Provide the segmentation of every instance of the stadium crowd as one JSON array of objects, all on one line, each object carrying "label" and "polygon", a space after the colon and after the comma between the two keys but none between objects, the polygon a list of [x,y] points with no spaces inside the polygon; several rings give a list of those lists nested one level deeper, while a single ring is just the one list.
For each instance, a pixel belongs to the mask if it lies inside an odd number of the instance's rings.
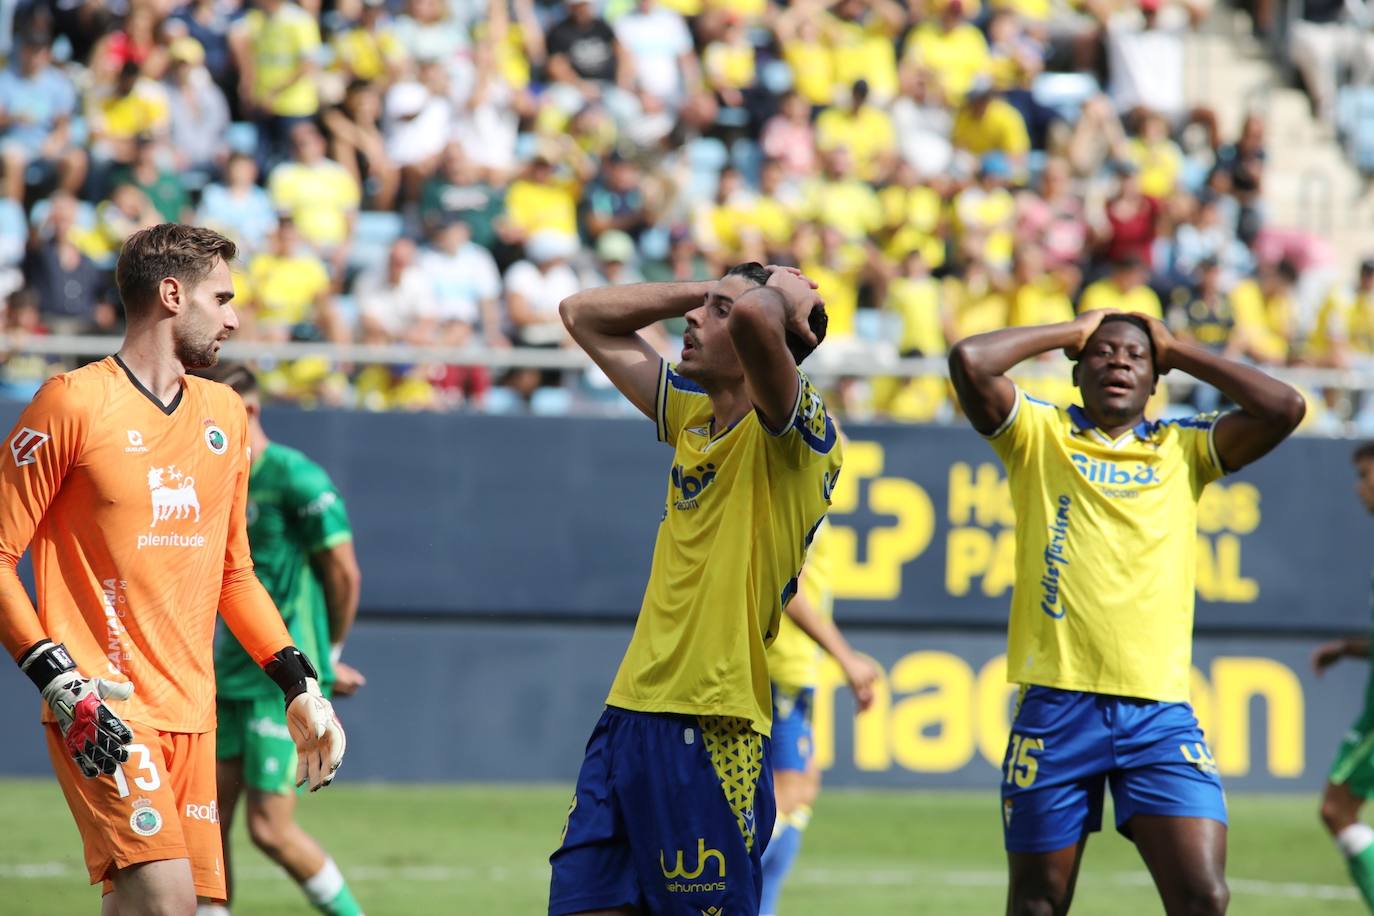
[{"label": "stadium crowd", "polygon": [[[1118,307],[1164,315],[1176,333],[1262,364],[1354,365],[1374,355],[1374,261],[1352,279],[1334,275],[1322,241],[1264,223],[1265,120],[1252,114],[1236,136],[1224,136],[1212,112],[1185,104],[1183,40],[1209,10],[1157,0],[820,0],[414,0],[193,0],[114,0],[81,4],[21,2],[0,34],[0,279],[9,347],[0,374],[4,392],[25,397],[58,363],[24,350],[31,334],[118,332],[121,316],[110,273],[124,237],[168,219],[208,224],[238,242],[238,340],[568,347],[557,304],[583,286],[651,280],[706,280],[738,260],[796,264],[820,282],[830,315],[830,354],[842,360],[941,355],[962,337],[1001,326],[1068,319],[1080,308]],[[559,412],[618,400],[600,373],[439,365],[364,365],[316,357],[258,364],[272,397],[371,408]],[[831,399],[840,414],[918,421],[950,417],[953,405],[943,378],[839,378]],[[1067,372],[1025,383],[1061,400]],[[682,327],[664,327],[658,344],[674,355]],[[1214,400],[1200,390],[1175,393],[1196,409]]]}]

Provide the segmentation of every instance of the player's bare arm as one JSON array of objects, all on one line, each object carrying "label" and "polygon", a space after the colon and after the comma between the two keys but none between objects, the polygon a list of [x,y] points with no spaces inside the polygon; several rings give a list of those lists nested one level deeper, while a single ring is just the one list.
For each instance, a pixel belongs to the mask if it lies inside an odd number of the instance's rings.
[{"label": "player's bare arm", "polygon": [[1320,675],[1342,658],[1370,658],[1371,641],[1369,637],[1349,637],[1324,643],[1313,651],[1312,662],[1314,673]]},{"label": "player's bare arm", "polygon": [[1063,349],[1069,358],[1076,359],[1104,318],[1114,311],[1103,309],[1085,312],[1072,321],[1040,326],[1007,328],[968,337],[954,346],[949,357],[951,379],[962,408],[975,430],[984,435],[990,435],[998,429],[1011,413],[1014,406],[1015,386],[1005,374],[1020,363],[1035,356],[1058,349]]},{"label": "player's bare arm", "polygon": [[635,407],[652,420],[656,415],[656,395],[661,357],[638,332],[658,321],[682,316],[700,305],[714,285],[710,282],[640,284],[584,290],[560,302],[560,315],[571,336]]},{"label": "player's bare arm", "polygon": [[784,609],[784,613],[809,637],[839,664],[861,712],[871,707],[874,697],[874,686],[879,674],[873,663],[855,651],[835,624],[818,614],[806,599],[802,592],[798,591]]},{"label": "player's bare arm", "polygon": [[339,656],[356,617],[361,587],[361,575],[353,542],[349,540],[314,553],[311,557],[312,566],[318,577],[324,593],[335,672],[334,693],[341,696],[351,695],[367,681],[356,669],[341,662]]},{"label": "player's bare arm", "polygon": [[1163,323],[1153,318],[1147,318],[1156,350],[1156,369],[1160,376],[1174,368],[1216,388],[1238,405],[1239,409],[1224,416],[1215,426],[1214,437],[1218,457],[1226,471],[1236,471],[1264,456],[1296,429],[1305,414],[1305,401],[1295,389],[1258,369],[1226,358],[1200,347],[1174,338]]},{"label": "player's bare arm", "polygon": [[787,334],[795,334],[810,348],[818,343],[818,335],[812,323],[824,323],[824,307],[814,283],[791,268],[770,267],[768,285],[749,289],[741,294],[729,309],[727,328],[743,369],[749,398],[770,430],[779,432],[789,423],[797,403],[799,382],[796,367],[797,363],[787,345]]}]

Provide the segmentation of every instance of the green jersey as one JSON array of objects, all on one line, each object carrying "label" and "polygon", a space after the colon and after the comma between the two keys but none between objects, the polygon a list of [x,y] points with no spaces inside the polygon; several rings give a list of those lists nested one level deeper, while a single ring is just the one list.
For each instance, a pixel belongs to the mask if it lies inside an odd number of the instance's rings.
[{"label": "green jersey", "polygon": [[[352,535],[343,500],[325,471],[299,451],[276,443],[269,444],[252,464],[249,481],[249,500],[246,509],[250,547],[256,573],[280,611],[295,644],[313,663],[319,672],[321,689],[327,692],[334,679],[331,659],[329,621],[323,588],[311,564],[311,555],[352,539]],[[279,694],[279,689],[262,671],[222,623],[214,654],[218,696],[236,700]]]}]

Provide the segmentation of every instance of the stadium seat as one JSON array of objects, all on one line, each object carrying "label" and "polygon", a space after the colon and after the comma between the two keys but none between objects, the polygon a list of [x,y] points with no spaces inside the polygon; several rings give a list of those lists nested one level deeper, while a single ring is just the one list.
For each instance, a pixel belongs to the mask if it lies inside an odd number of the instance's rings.
[{"label": "stadium seat", "polygon": [[1365,176],[1374,175],[1374,87],[1348,86],[1338,93],[1336,118],[1338,129],[1344,140],[1347,153],[1356,169]]},{"label": "stadium seat", "polygon": [[639,241],[640,254],[643,259],[653,261],[666,259],[669,255],[671,244],[670,234],[668,230],[660,226],[647,228],[642,234]]},{"label": "stadium seat", "polygon": [[1088,99],[1101,92],[1101,87],[1092,75],[1081,73],[1055,73],[1041,73],[1035,78],[1032,87],[1032,97],[1040,104],[1053,108],[1068,122],[1075,123],[1083,105]]},{"label": "stadium seat", "polygon": [[357,214],[349,257],[349,267],[361,270],[385,263],[390,247],[403,234],[404,222],[400,214],[383,211],[362,211]]},{"label": "stadium seat", "polygon": [[[76,224],[79,228],[87,230],[93,229],[96,224],[96,212],[95,205],[88,201],[77,201],[76,208]],[[36,228],[42,226],[48,215],[51,208],[51,199],[45,199],[35,202],[30,213],[30,225]]]},{"label": "stadium seat", "polygon": [[333,303],[335,310],[342,321],[350,328],[356,328],[358,323],[358,306],[356,297],[350,294],[339,294],[334,297]]},{"label": "stadium seat", "polygon": [[734,167],[739,170],[750,184],[757,186],[764,158],[760,145],[747,138],[739,138],[732,143],[730,149],[731,162]]},{"label": "stadium seat", "polygon": [[494,386],[484,394],[481,408],[482,412],[492,415],[509,415],[523,413],[525,405],[519,395],[509,388]]},{"label": "stadium seat", "polygon": [[713,137],[700,137],[689,142],[686,149],[686,155],[691,177],[689,195],[695,201],[703,202],[712,200],[715,196],[718,185],[720,171],[729,160],[729,153],[723,142]]},{"label": "stadium seat", "polygon": [[530,412],[537,416],[560,416],[565,415],[569,412],[573,400],[571,392],[562,388],[538,388],[531,397],[530,404]]},{"label": "stadium seat", "polygon": [[225,137],[227,146],[234,152],[251,155],[257,151],[259,142],[258,129],[257,125],[251,122],[232,122],[227,128]]},{"label": "stadium seat", "polygon": [[760,65],[758,75],[759,83],[772,94],[780,96],[789,91],[793,85],[793,76],[791,68],[785,61],[777,59],[771,59]]}]

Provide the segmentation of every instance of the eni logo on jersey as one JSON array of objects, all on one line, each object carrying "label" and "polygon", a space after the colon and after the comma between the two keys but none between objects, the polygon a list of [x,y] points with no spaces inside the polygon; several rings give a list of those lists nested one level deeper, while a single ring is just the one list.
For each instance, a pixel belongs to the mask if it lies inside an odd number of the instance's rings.
[{"label": "eni logo on jersey", "polygon": [[149,470],[147,477],[152,509],[149,532],[138,535],[137,548],[152,547],[203,547],[206,542],[204,535],[158,534],[153,531],[160,522],[191,518],[198,523],[200,519],[200,505],[194,484],[194,478],[186,475],[173,464],[164,468],[154,467]]},{"label": "eni logo on jersey", "polygon": [[1077,469],[1089,482],[1120,487],[1130,484],[1146,486],[1160,482],[1160,478],[1154,467],[1140,463],[1132,465],[1122,465],[1111,461],[1092,459],[1080,453],[1073,453],[1070,458]]},{"label": "eni logo on jersey", "polygon": [[717,475],[715,463],[708,463],[703,465],[698,465],[690,471],[681,465],[673,465],[671,479],[675,495],[674,506],[679,512],[697,508],[699,504],[698,498],[714,481]]}]

